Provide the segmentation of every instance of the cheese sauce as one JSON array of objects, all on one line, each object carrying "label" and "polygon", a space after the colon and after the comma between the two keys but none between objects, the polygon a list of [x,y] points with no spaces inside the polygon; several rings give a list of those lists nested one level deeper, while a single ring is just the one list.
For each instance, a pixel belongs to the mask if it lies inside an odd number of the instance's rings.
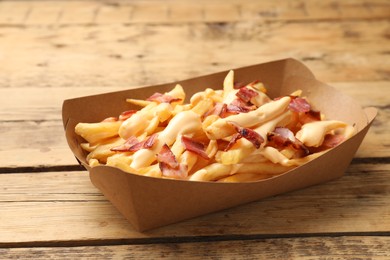
[{"label": "cheese sauce", "polygon": [[212,139],[220,139],[228,136],[234,133],[234,129],[229,126],[227,122],[231,121],[243,127],[251,127],[268,121],[274,118],[283,113],[288,106],[290,102],[290,97],[283,97],[281,99],[267,103],[255,110],[247,113],[242,113],[235,115],[230,116],[226,118],[221,118],[216,121],[206,128],[206,132],[208,136]]},{"label": "cheese sauce", "polygon": [[148,166],[155,161],[157,155],[160,151],[163,145],[166,144],[170,147],[175,141],[177,136],[188,133],[192,133],[198,131],[201,127],[201,120],[199,115],[192,111],[188,110],[179,113],[170,121],[168,125],[162,132],[158,134],[156,143],[152,149],[142,149],[135,152],[133,156],[133,160],[130,166],[132,168],[137,169]]},{"label": "cheese sauce", "polygon": [[300,131],[297,132],[296,137],[298,139],[307,146],[316,147],[320,146],[322,143],[326,134],[335,129],[339,128],[343,128],[347,126],[347,124],[343,122],[334,120],[330,120],[326,121],[317,121],[309,123],[303,125]]}]

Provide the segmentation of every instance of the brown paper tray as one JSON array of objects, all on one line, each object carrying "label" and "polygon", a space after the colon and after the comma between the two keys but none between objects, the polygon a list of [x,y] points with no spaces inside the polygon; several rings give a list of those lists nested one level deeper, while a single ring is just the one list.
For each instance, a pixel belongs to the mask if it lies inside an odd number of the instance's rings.
[{"label": "brown paper tray", "polygon": [[162,226],[198,216],[294,190],[325,182],[342,176],[348,166],[361,143],[377,113],[375,108],[362,109],[353,99],[341,93],[329,86],[316,80],[312,73],[299,61],[292,59],[286,59],[235,69],[235,80],[241,82],[251,82],[255,80],[259,80],[264,83],[268,90],[267,94],[271,97],[286,95],[300,88],[316,109],[321,111],[330,119],[342,120],[357,127],[358,133],[350,139],[316,159],[308,163],[283,174],[270,179],[246,183],[228,183],[198,182],[153,178],[124,172],[119,169],[107,166],[89,167],[86,162],[86,154],[79,145],[83,140],[75,134],[74,127],[79,122],[97,122],[107,117],[118,115],[123,111],[136,108],[126,102],[126,98],[137,98],[144,99],[156,92],[165,92],[173,88],[176,83],[182,84],[188,98],[194,93],[209,87],[218,89],[222,88],[222,83],[227,71],[190,79],[178,82],[109,93],[66,100],[63,105],[63,122],[68,143],[72,151],[81,164],[88,169],[92,183],[102,192],[129,221],[137,230],[141,231]]}]

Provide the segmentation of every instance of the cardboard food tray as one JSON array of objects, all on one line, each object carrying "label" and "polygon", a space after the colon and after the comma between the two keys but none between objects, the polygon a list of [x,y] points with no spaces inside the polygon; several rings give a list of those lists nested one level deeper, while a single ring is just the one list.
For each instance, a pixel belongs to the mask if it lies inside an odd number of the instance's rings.
[{"label": "cardboard food tray", "polygon": [[350,139],[316,159],[281,175],[269,179],[244,183],[229,183],[199,182],[154,178],[128,173],[116,168],[105,166],[89,167],[86,161],[86,152],[82,150],[79,144],[83,142],[82,138],[75,134],[74,127],[78,122],[98,122],[105,118],[119,115],[122,111],[139,108],[126,102],[126,98],[133,98],[144,99],[156,92],[165,92],[171,90],[177,82],[182,85],[189,99],[193,93],[203,90],[208,87],[221,90],[223,81],[228,71],[213,74],[172,83],[65,100],[63,106],[63,121],[69,146],[80,163],[88,169],[91,181],[116,207],[138,231],[142,231],[181,221],[187,219],[254,201],[267,197],[325,182],[342,176],[347,168],[368,130],[378,111],[374,108],[362,109],[353,99],[341,93],[329,86],[316,80],[312,73],[299,61],[292,59],[287,59],[234,69],[236,82],[251,82],[259,79],[267,88],[267,94],[272,98],[289,94],[298,89],[303,89],[303,96],[307,96],[313,107],[326,115],[327,119],[342,120],[357,127],[358,133]]}]

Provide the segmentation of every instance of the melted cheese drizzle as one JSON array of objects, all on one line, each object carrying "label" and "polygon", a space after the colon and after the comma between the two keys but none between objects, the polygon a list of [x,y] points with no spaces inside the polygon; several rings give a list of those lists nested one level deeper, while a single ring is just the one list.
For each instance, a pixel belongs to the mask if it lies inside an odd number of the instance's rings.
[{"label": "melted cheese drizzle", "polygon": [[164,144],[171,146],[175,141],[177,136],[188,133],[192,133],[198,131],[201,127],[201,120],[199,115],[192,111],[188,110],[179,113],[171,120],[166,128],[160,133],[158,135],[156,143],[152,149],[141,149],[133,154],[133,160],[130,167],[134,169],[138,169],[149,166],[156,158],[156,154],[158,154]]},{"label": "melted cheese drizzle", "polygon": [[234,133],[234,129],[228,125],[228,121],[234,122],[243,127],[251,127],[268,121],[278,116],[283,113],[288,106],[290,102],[290,97],[283,97],[281,99],[267,103],[255,110],[247,113],[242,113],[224,118],[219,119],[206,128],[207,135],[212,139],[221,139],[230,135]]},{"label": "melted cheese drizzle", "polygon": [[309,123],[303,125],[300,131],[297,132],[296,137],[298,139],[303,143],[308,146],[313,147],[317,147],[321,145],[323,141],[326,134],[335,129],[339,128],[343,128],[347,126],[347,124],[343,122],[334,120],[330,120],[326,121],[317,121]]}]

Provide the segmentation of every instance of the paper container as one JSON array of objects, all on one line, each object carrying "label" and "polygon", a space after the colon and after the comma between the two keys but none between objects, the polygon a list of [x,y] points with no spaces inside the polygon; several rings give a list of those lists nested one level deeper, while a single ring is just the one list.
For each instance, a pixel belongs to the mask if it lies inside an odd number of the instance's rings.
[{"label": "paper container", "polygon": [[228,183],[198,182],[153,178],[127,173],[119,169],[106,166],[99,166],[91,169],[86,163],[86,154],[79,146],[82,139],[74,133],[74,126],[79,122],[97,122],[107,117],[118,115],[123,111],[136,108],[126,102],[125,98],[147,98],[155,92],[165,92],[173,88],[176,83],[180,83],[184,87],[188,98],[194,93],[209,87],[218,89],[222,87],[222,83],[227,71],[173,83],[78,98],[63,101],[63,121],[69,146],[79,162],[88,169],[92,183],[104,194],[138,231],[154,228],[261,199],[267,197],[325,182],[342,176],[352,159],[369,128],[377,112],[375,108],[367,108],[363,110],[353,99],[341,93],[329,86],[316,80],[312,73],[301,63],[293,59],[282,60],[235,69],[235,80],[239,82],[251,82],[255,80],[260,80],[266,85],[270,98],[289,94],[295,90],[302,89],[303,95],[308,97],[314,108],[324,113],[328,119],[341,120],[357,126],[358,132],[355,136],[316,159],[308,163],[276,177],[265,180],[247,183]]}]

